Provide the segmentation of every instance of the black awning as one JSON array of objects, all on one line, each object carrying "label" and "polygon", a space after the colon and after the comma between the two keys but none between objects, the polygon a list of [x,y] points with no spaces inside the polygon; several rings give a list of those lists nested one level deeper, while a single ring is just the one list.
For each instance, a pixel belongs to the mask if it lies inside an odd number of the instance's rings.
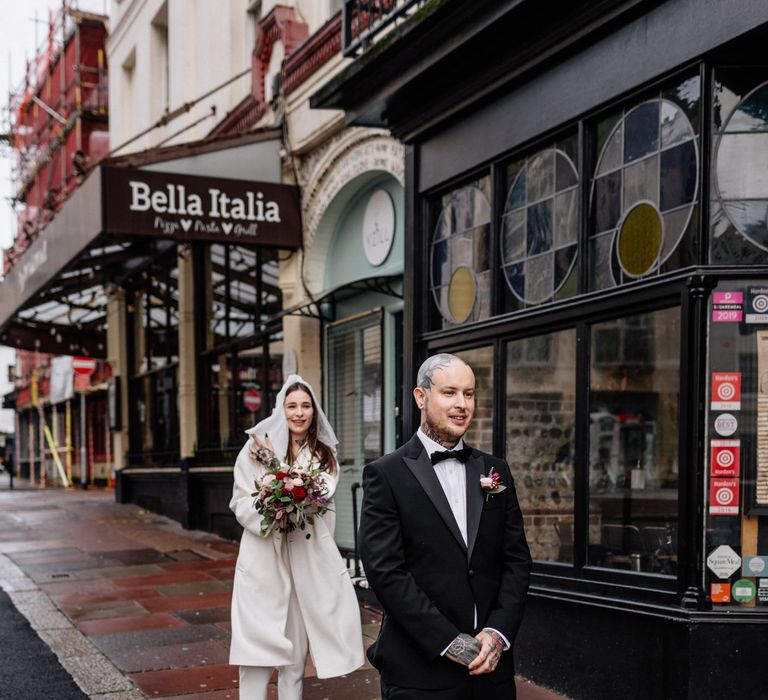
[{"label": "black awning", "polygon": [[[105,358],[109,285],[121,285],[179,243],[195,240],[295,250],[302,242],[299,188],[267,179],[273,177],[279,181],[279,133],[273,130],[233,141],[190,144],[183,149],[171,148],[107,160],[95,167],[50,223],[38,235],[0,283],[0,345],[57,354],[74,354]],[[256,155],[266,164],[276,158],[275,173],[264,171],[265,182],[221,176],[220,149],[226,147],[234,172],[242,172],[244,162]]]},{"label": "black awning", "polygon": [[366,278],[349,282],[326,291],[317,297],[284,310],[278,317],[291,316],[300,316],[314,318],[329,321],[335,320],[335,314],[326,312],[327,307],[352,298],[357,295],[364,292],[374,292],[399,299],[403,299],[402,288],[402,274]]}]

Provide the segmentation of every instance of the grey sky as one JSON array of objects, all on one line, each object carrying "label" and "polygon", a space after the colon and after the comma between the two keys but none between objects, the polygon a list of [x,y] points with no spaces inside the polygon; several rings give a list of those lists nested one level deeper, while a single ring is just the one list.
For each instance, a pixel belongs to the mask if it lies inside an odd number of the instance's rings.
[{"label": "grey sky", "polygon": [[[18,88],[23,80],[26,59],[33,57],[46,38],[49,10],[55,11],[61,8],[62,0],[0,0],[0,105],[2,112],[3,132],[7,124],[9,91]],[[16,230],[16,219],[8,201],[16,189],[16,184],[11,179],[11,153],[4,144],[0,150],[0,232],[0,247],[6,248],[11,245]],[[80,0],[68,3],[84,10],[108,14],[110,3],[106,0]]]}]

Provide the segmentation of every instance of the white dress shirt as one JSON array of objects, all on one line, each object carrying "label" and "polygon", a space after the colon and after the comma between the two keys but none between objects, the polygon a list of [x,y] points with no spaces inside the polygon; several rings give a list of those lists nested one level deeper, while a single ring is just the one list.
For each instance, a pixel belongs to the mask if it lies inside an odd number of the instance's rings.
[{"label": "white dress shirt", "polygon": [[[466,474],[465,465],[457,459],[453,458],[440,461],[433,468],[445,494],[466,546],[468,541],[467,534],[466,487]],[[446,448],[425,435],[419,427],[417,434],[423,445],[429,457],[436,451],[445,451]],[[463,448],[463,440],[460,440],[452,450],[458,450]]]},{"label": "white dress shirt", "polygon": [[[451,458],[439,462],[432,466],[445,494],[464,541],[467,545],[466,474],[465,465],[457,459]],[[436,451],[446,451],[445,447],[430,438],[419,427],[417,434],[429,457]],[[502,638],[504,651],[509,649],[510,645],[506,637],[494,628],[486,627],[485,631],[494,631]],[[465,446],[462,438],[451,450],[459,450]],[[474,625],[477,626],[477,610],[475,606],[474,615]],[[447,647],[441,654],[445,654]]]}]

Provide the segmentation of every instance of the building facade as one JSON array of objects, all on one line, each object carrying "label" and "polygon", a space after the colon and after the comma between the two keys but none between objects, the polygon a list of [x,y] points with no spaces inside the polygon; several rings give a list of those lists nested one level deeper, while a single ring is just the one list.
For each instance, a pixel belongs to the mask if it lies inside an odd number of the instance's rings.
[{"label": "building facade", "polygon": [[244,441],[244,431],[269,413],[284,376],[297,371],[314,385],[340,436],[341,485],[337,499],[337,542],[353,554],[362,465],[399,443],[401,422],[404,237],[404,166],[402,146],[383,129],[347,128],[342,110],[310,110],[309,97],[350,63],[341,52],[341,3],[333,1],[207,3],[172,0],[112,3],[107,43],[111,111],[109,152],[89,163],[80,188],[47,226],[3,284],[8,293],[0,304],[0,327],[13,342],[11,330],[25,308],[34,314],[45,299],[56,297],[65,318],[78,301],[64,294],[69,277],[89,280],[93,314],[87,327],[42,325],[18,347],[58,338],[72,341],[78,353],[99,359],[109,371],[101,386],[117,498],[172,516],[186,525],[237,537],[240,530],[228,508],[234,460]]},{"label": "building facade", "polygon": [[[768,274],[764,148],[768,76],[761,50],[768,32],[765,3],[641,2],[374,2],[345,2],[346,49],[353,61],[338,79],[312,96],[314,107],[344,109],[349,123],[387,128],[405,144],[405,318],[404,383],[413,383],[419,362],[435,351],[457,352],[476,369],[479,403],[469,442],[506,457],[513,471],[535,565],[528,608],[516,651],[520,673],[576,698],[720,698],[761,693],[761,649],[768,619],[768,536],[762,406],[765,279]],[[405,426],[416,428],[415,412],[406,402]]]}]

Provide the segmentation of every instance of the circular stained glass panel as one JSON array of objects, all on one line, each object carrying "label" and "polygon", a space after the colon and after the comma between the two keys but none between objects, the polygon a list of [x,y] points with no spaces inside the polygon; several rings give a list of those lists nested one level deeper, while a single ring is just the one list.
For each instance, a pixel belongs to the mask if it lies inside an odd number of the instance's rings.
[{"label": "circular stained glass panel", "polygon": [[435,229],[431,250],[431,288],[434,300],[443,318],[449,323],[459,324],[487,317],[489,313],[490,291],[489,251],[491,207],[487,197],[481,189],[472,185],[453,191],[443,199],[443,207]]},{"label": "circular stained glass panel", "polygon": [[749,241],[764,250],[768,250],[768,169],[764,166],[768,161],[768,83],[764,83],[747,95],[735,108],[726,121],[716,147],[715,171],[717,190],[724,212],[737,231]]},{"label": "circular stained glass panel", "polygon": [[627,111],[610,132],[598,160],[591,193],[593,218],[592,249],[594,276],[598,287],[614,286],[654,273],[670,258],[682,240],[695,207],[698,191],[698,146],[693,127],[683,110],[671,100],[656,99],[644,102]]},{"label": "circular stained glass panel", "polygon": [[552,146],[540,151],[526,160],[515,177],[508,193],[502,220],[501,255],[505,278],[512,293],[524,303],[539,304],[551,300],[569,276],[576,259],[578,243],[578,173],[572,161],[566,153]]}]

